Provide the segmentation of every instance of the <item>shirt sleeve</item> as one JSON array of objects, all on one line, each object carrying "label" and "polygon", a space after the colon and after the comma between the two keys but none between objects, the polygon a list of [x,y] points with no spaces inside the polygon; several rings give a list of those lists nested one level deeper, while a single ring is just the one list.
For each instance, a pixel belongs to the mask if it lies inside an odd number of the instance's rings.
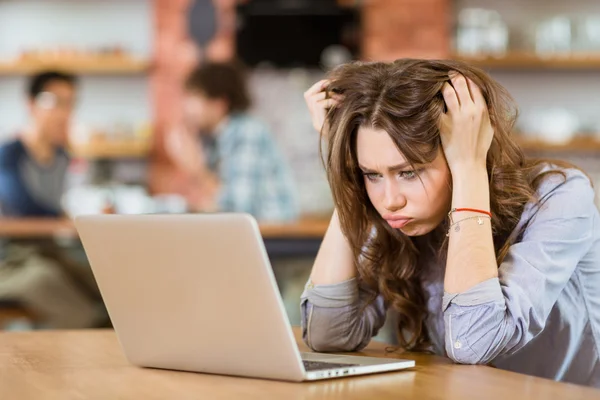
[{"label": "shirt sleeve", "polygon": [[594,202],[594,192],[586,176],[578,172],[567,177],[565,182],[554,187],[525,230],[521,241],[511,246],[505,259],[499,267],[499,277],[485,281],[460,294],[445,294],[443,301],[445,328],[445,344],[448,355],[457,362],[471,364],[488,363],[499,356],[510,355],[522,348],[543,330],[550,313],[560,294],[574,274],[577,266],[588,252],[596,238],[598,215]]},{"label": "shirt sleeve", "polygon": [[335,284],[314,286],[309,282],[306,286],[305,290],[301,297],[302,327],[303,340],[313,351],[328,352],[357,351],[365,347],[378,332],[384,324],[386,315],[386,308],[382,296],[377,296],[374,300],[371,292],[359,287],[355,277],[347,281]]}]

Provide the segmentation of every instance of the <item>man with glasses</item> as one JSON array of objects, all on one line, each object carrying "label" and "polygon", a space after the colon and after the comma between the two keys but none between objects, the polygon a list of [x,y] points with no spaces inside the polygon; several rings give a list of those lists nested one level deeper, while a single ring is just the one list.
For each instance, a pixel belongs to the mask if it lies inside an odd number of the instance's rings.
[{"label": "man with glasses", "polygon": [[[31,121],[16,138],[0,146],[0,207],[3,215],[11,217],[58,217],[63,214],[60,204],[70,160],[66,150],[69,127],[75,103],[77,80],[75,76],[65,73],[48,71],[31,76],[28,86],[28,105]],[[85,328],[106,325],[106,313],[90,269],[77,263],[50,239],[36,239],[11,239],[3,243],[3,253],[0,259],[0,308],[15,304],[35,316],[34,327],[51,328]]]},{"label": "man with glasses", "polygon": [[32,121],[16,138],[0,147],[0,208],[4,216],[33,217],[55,217],[61,214],[60,200],[64,189],[64,183],[69,161],[65,148],[67,141],[67,136],[75,101],[77,80],[75,76],[65,73],[50,71],[40,73],[31,77],[28,87],[28,106]]}]

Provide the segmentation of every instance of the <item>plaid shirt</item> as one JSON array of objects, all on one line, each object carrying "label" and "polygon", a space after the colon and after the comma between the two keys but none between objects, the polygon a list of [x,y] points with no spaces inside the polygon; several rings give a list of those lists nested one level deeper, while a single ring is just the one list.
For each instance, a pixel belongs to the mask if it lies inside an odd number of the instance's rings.
[{"label": "plaid shirt", "polygon": [[266,126],[246,114],[233,114],[220,128],[213,145],[205,146],[206,155],[210,167],[217,172],[221,182],[221,192],[219,193],[218,204],[220,211],[229,212],[245,212],[251,214],[260,222],[284,222],[296,219],[299,214],[294,185],[289,168]]}]

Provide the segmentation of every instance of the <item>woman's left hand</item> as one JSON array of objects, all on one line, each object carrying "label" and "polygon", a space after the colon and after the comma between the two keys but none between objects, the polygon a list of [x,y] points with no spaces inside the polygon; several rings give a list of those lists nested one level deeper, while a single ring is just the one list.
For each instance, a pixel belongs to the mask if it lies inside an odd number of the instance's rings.
[{"label": "woman's left hand", "polygon": [[478,86],[471,80],[456,72],[450,76],[452,84],[445,83],[442,92],[448,111],[442,115],[440,129],[442,145],[450,170],[454,171],[463,167],[468,170],[472,168],[485,167],[487,154],[492,142],[494,131],[490,121],[487,104]]}]

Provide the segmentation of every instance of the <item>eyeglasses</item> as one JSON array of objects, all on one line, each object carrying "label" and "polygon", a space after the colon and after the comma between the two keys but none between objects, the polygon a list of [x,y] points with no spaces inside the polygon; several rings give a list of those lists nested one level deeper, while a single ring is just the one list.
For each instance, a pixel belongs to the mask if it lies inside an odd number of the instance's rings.
[{"label": "eyeglasses", "polygon": [[41,92],[35,99],[36,105],[43,109],[49,110],[57,108],[68,109],[73,109],[76,105],[74,99],[67,99],[59,97],[53,93],[49,92]]}]

